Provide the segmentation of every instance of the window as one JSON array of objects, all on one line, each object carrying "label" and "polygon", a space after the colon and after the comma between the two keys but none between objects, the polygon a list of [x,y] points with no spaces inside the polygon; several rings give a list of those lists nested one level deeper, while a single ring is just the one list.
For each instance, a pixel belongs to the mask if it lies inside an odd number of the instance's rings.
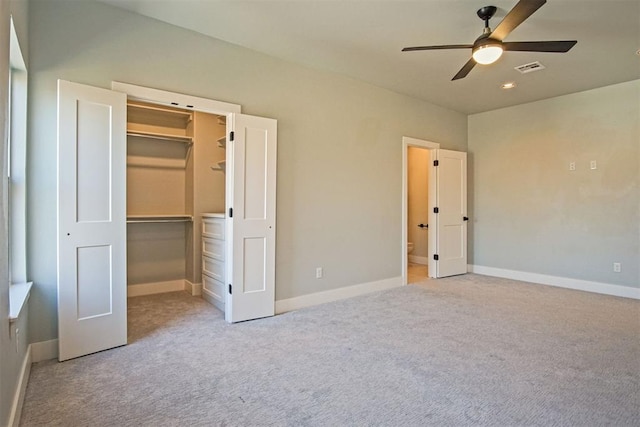
[{"label": "window", "polygon": [[10,56],[9,112],[8,116],[9,128],[6,171],[7,171],[5,205],[7,210],[8,228],[10,296],[10,317],[13,319],[17,317],[28,296],[30,286],[27,282],[26,267],[26,158],[27,90],[27,70],[18,41],[16,30],[12,18],[11,23]]}]

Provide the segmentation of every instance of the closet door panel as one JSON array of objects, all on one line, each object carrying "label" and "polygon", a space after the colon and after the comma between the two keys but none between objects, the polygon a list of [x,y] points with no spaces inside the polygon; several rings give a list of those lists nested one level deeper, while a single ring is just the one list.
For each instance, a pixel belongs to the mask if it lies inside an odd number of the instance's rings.
[{"label": "closet door panel", "polygon": [[58,87],[58,302],[59,360],[64,360],[127,344],[126,303],[126,96],[120,93],[59,80]]},{"label": "closet door panel", "polygon": [[234,140],[227,147],[227,186],[228,208],[232,208],[233,216],[228,218],[227,255],[228,279],[231,285],[225,308],[226,321],[235,322],[275,315],[275,260],[277,121],[272,119],[238,114],[231,114]]},{"label": "closet door panel", "polygon": [[100,222],[109,221],[111,216],[111,183],[110,176],[112,143],[110,132],[111,123],[110,116],[112,108],[108,105],[78,99],[77,106],[76,166],[77,171],[76,180],[77,222]]}]

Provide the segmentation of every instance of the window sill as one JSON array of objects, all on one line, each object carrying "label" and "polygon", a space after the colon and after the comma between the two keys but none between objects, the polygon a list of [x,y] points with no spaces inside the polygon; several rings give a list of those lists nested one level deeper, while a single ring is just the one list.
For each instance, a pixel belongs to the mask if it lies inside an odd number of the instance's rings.
[{"label": "window sill", "polygon": [[9,320],[11,323],[14,322],[18,319],[23,308],[26,304],[28,300],[30,293],[31,288],[33,283],[28,281],[27,283],[13,284],[9,287],[10,301],[10,305]]}]

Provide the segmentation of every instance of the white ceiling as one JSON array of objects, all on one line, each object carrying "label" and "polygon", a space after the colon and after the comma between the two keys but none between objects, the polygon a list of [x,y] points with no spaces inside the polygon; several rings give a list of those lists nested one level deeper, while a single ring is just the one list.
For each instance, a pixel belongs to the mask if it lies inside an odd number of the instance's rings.
[{"label": "white ceiling", "polygon": [[[106,3],[280,58],[315,68],[335,72],[464,113],[475,113],[599,87],[640,78],[640,56],[635,53],[640,47],[640,0],[550,0],[507,37],[505,41],[550,40],[578,40],[578,44],[567,54],[508,52],[496,63],[488,66],[477,65],[464,80],[450,81],[470,56],[470,50],[456,50],[401,53],[404,46],[472,43],[482,32],[483,22],[476,16],[476,10],[485,5],[494,5],[499,8],[490,25],[494,28],[518,0],[436,0],[418,1],[396,0],[284,0],[100,0]],[[520,74],[513,67],[539,60],[547,69],[529,74]],[[500,84],[514,81],[518,86],[511,90],[500,90]]]}]

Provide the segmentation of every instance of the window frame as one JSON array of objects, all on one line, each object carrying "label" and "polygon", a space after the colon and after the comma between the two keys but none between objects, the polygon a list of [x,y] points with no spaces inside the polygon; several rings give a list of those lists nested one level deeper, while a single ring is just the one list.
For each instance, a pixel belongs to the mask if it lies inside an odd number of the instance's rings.
[{"label": "window frame", "polygon": [[10,311],[9,316],[11,321],[16,320],[27,301],[32,284],[27,281],[26,212],[26,176],[28,73],[15,28],[13,17],[11,17],[10,42],[10,53],[7,121],[8,129],[5,151],[6,155],[6,172],[3,178],[5,189],[5,225],[7,233]]}]

